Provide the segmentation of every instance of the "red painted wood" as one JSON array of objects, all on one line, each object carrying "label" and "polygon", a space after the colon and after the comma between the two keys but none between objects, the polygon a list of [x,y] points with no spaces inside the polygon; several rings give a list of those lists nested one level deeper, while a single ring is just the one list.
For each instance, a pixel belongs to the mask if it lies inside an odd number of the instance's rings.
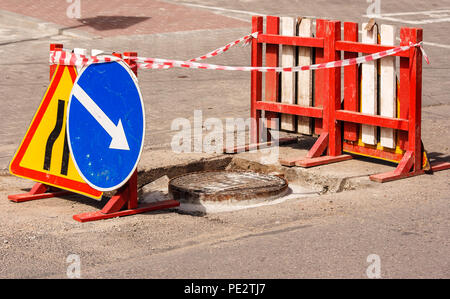
[{"label": "red painted wood", "polygon": [[258,42],[260,43],[275,44],[279,44],[297,46],[311,47],[318,48],[324,48],[324,38],[310,37],[288,36],[282,36],[274,34],[262,34],[258,36]]},{"label": "red painted wood", "polygon": [[[422,169],[422,154],[421,131],[421,118],[422,96],[422,59],[423,61],[422,52],[417,48],[412,48],[410,51],[410,58],[409,62],[410,76],[409,109],[409,120],[408,143],[408,149],[414,153],[414,171],[418,171]],[[423,30],[416,28],[409,28],[413,44],[423,41]]]},{"label": "red painted wood", "polygon": [[125,186],[120,189],[119,188],[118,194],[114,195],[105,205],[102,209],[100,213],[107,214],[117,212],[126,204],[129,198],[127,193],[129,193],[127,189],[128,187],[128,182]]},{"label": "red painted wood", "polygon": [[[410,72],[409,65],[410,67],[409,57],[401,57],[400,60],[400,66],[399,75],[400,79],[399,94],[399,112],[398,117],[404,119],[408,119],[409,111],[409,104],[410,82]],[[409,45],[409,42],[412,42],[414,38],[411,34],[409,28],[400,28],[400,46],[404,46]],[[398,145],[402,150],[407,150],[408,146],[408,132],[398,132]]]},{"label": "red painted wood", "polygon": [[[258,112],[263,111],[315,117],[315,133],[323,133],[311,149],[306,158],[280,161],[283,165],[291,166],[295,165],[307,167],[325,164],[350,159],[350,155],[342,155],[342,150],[349,152],[372,156],[391,161],[399,162],[397,169],[388,173],[370,176],[372,180],[383,182],[425,173],[422,169],[421,120],[422,54],[417,48],[396,54],[400,59],[399,112],[397,118],[384,117],[359,113],[359,79],[358,66],[344,66],[344,102],[341,104],[341,70],[337,68],[319,70],[315,71],[314,108],[287,104],[275,103],[274,98],[278,97],[278,81],[274,79],[273,74],[266,77],[266,100],[261,102],[260,81],[256,76],[252,75],[252,116],[258,116]],[[276,31],[272,34],[269,28],[267,34],[260,34],[252,49],[252,65],[261,66],[260,43],[267,43],[266,60],[270,66],[277,66],[274,61],[278,59],[278,47],[273,46],[280,44],[315,47],[316,64],[340,60],[342,51],[344,51],[344,59],[355,58],[360,53],[370,54],[395,48],[394,46],[376,45],[358,43],[358,24],[349,22],[344,24],[344,41],[340,41],[340,21],[328,21],[318,19],[316,23],[316,38],[309,38],[277,36]],[[392,150],[380,150],[375,147],[355,145],[358,138],[358,124],[366,124],[398,130],[398,144],[402,150],[407,150],[405,155]],[[401,46],[419,42],[422,38],[422,29],[412,28],[401,28]],[[262,19],[253,17],[253,31],[260,31]],[[437,170],[450,168],[450,163],[442,163],[434,165]],[[275,17],[269,17],[268,24],[270,29],[273,20],[280,21]],[[328,156],[321,156],[325,149],[328,148]],[[342,136],[349,142],[342,144]],[[344,123],[344,131],[340,125]]]},{"label": "red painted wood", "polygon": [[344,154],[345,155],[331,156],[324,156],[313,158],[306,158],[302,160],[296,162],[295,166],[300,166],[305,168],[323,165],[352,159],[352,157],[353,156]]},{"label": "red painted wood", "polygon": [[[313,72],[314,78],[314,96],[313,103],[315,107],[323,107],[325,100],[325,90],[326,86],[325,79],[326,69],[320,69],[322,70],[317,70]],[[321,19],[316,19],[316,38],[325,38],[325,20]],[[324,48],[315,48],[315,63],[317,64],[325,62],[324,53]],[[323,119],[316,119],[314,125],[315,123],[315,134],[321,134],[323,125]]]},{"label": "red painted wood", "polygon": [[346,152],[368,156],[375,157],[393,162],[398,162],[403,158],[403,154],[397,153],[394,151],[381,150],[377,149],[374,147],[364,146],[360,146],[356,144],[344,143],[343,146],[343,151]]},{"label": "red painted wood", "polygon": [[336,119],[342,121],[350,122],[354,123],[372,125],[376,126],[396,129],[405,131],[409,131],[409,121],[405,119],[392,118],[376,115],[365,114],[357,112],[342,110],[336,110]]},{"label": "red painted wood", "polygon": [[[322,133],[308,153],[306,157],[307,158],[312,158],[321,156],[325,150],[328,145],[328,133]],[[305,159],[305,157],[295,157],[297,158],[285,159],[280,159],[280,164],[284,166],[295,166],[297,162]]]},{"label": "red painted wood", "polygon": [[322,118],[322,113],[323,109],[315,107],[306,107],[293,104],[277,103],[272,102],[258,101],[255,105],[256,110],[261,110],[291,114],[311,117],[318,118]]},{"label": "red painted wood", "polygon": [[[358,65],[344,66],[344,109],[348,111],[352,111],[359,112],[359,86]],[[344,24],[344,39],[347,41],[358,42],[358,23],[346,22]],[[358,141],[358,125],[347,121],[344,125],[344,130],[343,135],[345,140],[354,141]],[[344,52],[344,59],[358,58],[358,53],[350,52]]]},{"label": "red painted wood", "polygon": [[398,166],[395,170],[390,172],[373,175],[370,176],[370,180],[382,183],[409,177],[422,174],[424,173],[424,170],[420,169],[416,171],[410,171],[413,167],[415,162],[413,161],[415,160],[414,156],[414,152],[408,150],[404,155],[400,162]]},{"label": "red painted wood", "polygon": [[398,166],[394,171],[394,173],[399,174],[405,173],[409,173],[414,164],[414,152],[410,151],[407,151],[403,156]]},{"label": "red painted wood", "polygon": [[[63,47],[63,44],[50,44],[50,51],[62,51]],[[51,66],[50,64],[50,68],[49,79],[51,80],[53,76],[57,66],[56,64],[52,64]]]},{"label": "red painted wood", "polygon": [[439,171],[443,170],[450,169],[450,163],[448,162],[435,162],[431,163],[431,168],[433,172],[435,171]]},{"label": "red painted wood", "polygon": [[[261,116],[261,111],[256,109],[255,105],[257,101],[261,101],[262,93],[262,73],[257,71],[251,71],[251,108],[250,106],[252,120],[251,124],[250,137],[251,143],[258,143],[260,134],[259,129],[260,120]],[[262,66],[262,44],[258,43],[257,39],[252,39],[252,48],[251,65],[255,67]],[[263,29],[263,17],[259,16],[252,16],[252,32],[257,32],[262,35]]]},{"label": "red painted wood", "polygon": [[395,171],[379,174],[369,176],[370,180],[381,183],[402,179],[414,176],[420,175],[425,173],[425,171],[424,170],[420,170],[416,172],[400,173],[395,173]]},{"label": "red painted wood", "polygon": [[44,193],[46,192],[48,188],[45,184],[41,183],[35,183],[35,184],[30,191],[29,194],[33,195],[38,194]]},{"label": "red painted wood", "polygon": [[138,188],[137,183],[138,174],[136,169],[128,181],[129,186],[128,187],[129,200],[128,201],[128,209],[136,209],[138,206],[138,196],[137,192]]},{"label": "red painted wood", "polygon": [[46,192],[49,191],[49,187],[46,185],[42,183],[35,183],[31,190],[27,193],[10,195],[9,194],[8,199],[14,202],[23,202],[40,199],[55,197],[67,195],[73,193],[69,191],[62,191]]},{"label": "red painted wood", "polygon": [[329,134],[327,133],[322,133],[319,137],[318,139],[308,153],[306,157],[309,158],[313,158],[320,157],[324,152],[328,145],[329,139]]},{"label": "red painted wood", "polygon": [[[341,78],[340,74],[341,70],[340,68],[331,68],[326,70],[325,83],[326,87],[325,89],[326,93],[324,105],[323,122],[323,129],[329,133],[328,155],[333,156],[341,155],[342,151],[341,134],[340,126],[336,122],[336,117],[335,112],[340,109],[341,103],[340,96],[341,98]],[[340,40],[341,36],[341,27],[339,21],[327,21],[325,24],[326,33],[325,37],[324,56],[326,62],[336,61],[341,59],[341,52],[336,51],[335,44],[337,40]]]},{"label": "red painted wood", "polygon": [[[279,76],[280,76],[278,72],[267,72],[265,75],[265,101],[274,102],[278,102],[279,84]],[[279,44],[266,44],[266,66],[271,67],[277,67],[279,59]],[[266,33],[278,35],[279,33],[279,17],[271,16],[266,16]],[[265,117],[267,120],[267,124],[268,128],[276,128],[277,126],[271,122],[272,118],[279,118],[278,113],[269,111],[265,112]],[[268,133],[268,141],[270,141],[271,137]]]},{"label": "red painted wood", "polygon": [[57,192],[53,192],[36,194],[31,194],[27,193],[21,194],[9,195],[8,198],[9,200],[17,203],[24,202],[41,199],[57,197],[68,195],[73,193],[69,191],[61,191]]},{"label": "red painted wood", "polygon": [[[339,50],[348,52],[370,54],[390,50],[396,48],[396,46],[388,46],[377,44],[369,44],[361,43],[354,41],[350,41],[344,40],[346,41],[340,41],[336,42],[336,49]],[[391,56],[395,56],[404,57],[409,57],[409,52],[407,51],[402,51]]]}]

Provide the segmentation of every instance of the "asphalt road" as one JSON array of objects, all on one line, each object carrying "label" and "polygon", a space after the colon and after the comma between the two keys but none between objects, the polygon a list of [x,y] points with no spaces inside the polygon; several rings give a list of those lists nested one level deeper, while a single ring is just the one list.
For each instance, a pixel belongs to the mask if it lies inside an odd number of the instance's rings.
[{"label": "asphalt road", "polygon": [[[372,253],[379,257],[381,278],[450,278],[449,240],[449,170],[429,176],[421,176],[368,188],[293,200],[278,205],[205,216],[196,216],[172,211],[139,215],[86,224],[75,223],[70,217],[74,214],[97,209],[98,205],[85,199],[49,199],[17,205],[6,200],[6,196],[31,187],[31,181],[0,175],[0,277],[66,278],[67,256],[77,254],[81,260],[81,278],[94,278],[367,278],[368,258]],[[0,18],[0,90],[2,106],[0,110],[0,168],[5,173],[12,156],[20,143],[48,85],[48,44],[61,41],[67,49],[74,47],[124,51],[135,50],[139,55],[179,59],[196,57],[249,33],[251,15],[310,16],[348,21],[367,22],[366,12],[369,5],[365,0],[309,1],[230,0],[224,1],[147,1],[135,1],[136,5],[131,4],[102,7],[103,1],[81,1],[83,23],[65,17],[66,1],[21,1],[5,0],[0,3],[0,9],[24,15],[24,21],[13,23]],[[173,69],[164,71],[139,71],[139,79],[147,112],[147,126],[145,150],[169,149],[172,136],[171,121],[179,116],[192,120],[194,109],[202,109],[204,117],[249,117],[249,74]],[[450,140],[446,134],[450,129],[450,99],[447,95],[450,87],[450,38],[447,31],[450,18],[450,1],[393,1],[381,0],[380,23],[424,28],[425,49],[431,61],[431,65],[423,64],[423,141],[430,155],[449,161]],[[211,59],[211,63],[235,65],[250,65],[249,49],[237,47],[221,56]],[[58,24],[65,31],[76,29],[76,35],[62,35],[30,24],[28,17]],[[108,28],[104,18],[94,19],[97,15],[122,17],[127,26]]]}]

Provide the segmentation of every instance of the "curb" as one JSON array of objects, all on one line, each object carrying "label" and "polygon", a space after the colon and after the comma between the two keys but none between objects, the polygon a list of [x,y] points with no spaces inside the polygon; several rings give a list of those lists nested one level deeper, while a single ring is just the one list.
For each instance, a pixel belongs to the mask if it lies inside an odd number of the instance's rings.
[{"label": "curb", "polygon": [[0,9],[0,23],[7,24],[13,24],[20,27],[42,31],[49,35],[61,35],[78,38],[88,39],[92,39],[99,38],[99,36],[80,30],[62,26],[51,22],[47,22],[39,19],[27,16],[22,15],[8,11]]}]

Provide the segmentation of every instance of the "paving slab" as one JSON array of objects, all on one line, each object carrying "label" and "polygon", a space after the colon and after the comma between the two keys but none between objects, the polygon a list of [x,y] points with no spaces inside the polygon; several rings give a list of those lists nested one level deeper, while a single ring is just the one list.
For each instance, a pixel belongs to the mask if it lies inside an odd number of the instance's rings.
[{"label": "paving slab", "polygon": [[[208,215],[169,210],[82,224],[73,220],[71,215],[101,209],[105,203],[76,195],[17,204],[6,200],[8,195],[28,191],[34,182],[6,175],[0,176],[0,269],[1,278],[67,278],[68,255],[75,254],[81,258],[81,278],[367,278],[368,255],[380,255],[382,278],[449,278],[449,225],[448,210],[450,171],[443,171],[384,184],[372,183],[366,179],[369,174],[392,170],[393,166],[360,159],[348,161],[310,169],[282,168],[289,181],[318,182],[314,195],[289,199],[277,204]],[[48,49],[50,43],[64,43],[65,47],[125,51],[136,50],[143,56],[186,59],[198,56],[249,33],[251,13],[285,16],[313,16],[346,21],[368,21],[364,15],[369,4],[365,1],[315,1],[301,7],[289,0],[222,0],[212,3],[206,0],[154,1],[132,1],[139,4],[98,8],[104,1],[81,0],[84,7],[93,7],[92,12],[81,11],[87,23],[68,19],[65,13],[69,4],[64,1],[5,1],[0,2],[0,9],[23,16],[23,26],[0,18],[0,90],[2,105],[0,112],[0,168],[6,173],[8,164],[24,134],[48,84]],[[249,117],[250,74],[173,69],[164,71],[139,71],[139,79],[148,115],[145,150],[139,169],[142,184],[163,177],[173,170],[172,174],[215,166],[248,167],[261,171],[280,171],[280,165],[265,165],[251,153],[235,155],[205,155],[198,153],[174,156],[169,143],[177,132],[170,128],[175,118],[185,118],[192,122],[195,109],[202,110],[204,118]],[[422,138],[431,159],[450,162],[450,140],[445,133],[450,130],[449,71],[450,43],[446,21],[414,25],[425,29],[425,48],[433,64],[423,66],[423,117]],[[382,1],[382,12],[426,11],[446,8],[442,1]],[[249,48],[237,47],[210,62],[231,65],[250,65]],[[307,148],[301,141],[297,147],[281,147],[280,154],[289,157],[306,154]],[[435,16],[409,16],[407,20],[435,20]],[[66,35],[71,29],[86,33],[85,38]],[[402,26],[406,23],[383,20],[379,22]],[[57,32],[49,25],[39,27],[39,23],[56,24]],[[125,21],[126,28],[119,28],[118,20]],[[33,18],[32,24],[24,25]]]},{"label": "paving slab", "polygon": [[220,16],[206,10],[201,10],[180,5],[154,0],[126,2],[118,0],[77,1],[80,5],[80,15],[73,17],[70,3],[59,1],[40,1],[26,0],[22,1],[4,0],[0,5],[0,9],[5,10],[31,18],[40,19],[45,22],[61,25],[60,31],[69,31],[74,29],[85,32],[94,36],[99,36],[103,37],[124,35],[149,34],[180,31],[186,31],[204,29],[213,29],[232,28],[246,26],[246,22],[241,21],[227,17]]}]

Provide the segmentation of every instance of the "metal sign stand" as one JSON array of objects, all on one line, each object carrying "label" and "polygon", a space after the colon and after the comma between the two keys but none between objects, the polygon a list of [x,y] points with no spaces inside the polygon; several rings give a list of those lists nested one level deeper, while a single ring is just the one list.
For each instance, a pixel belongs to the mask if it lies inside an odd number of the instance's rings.
[{"label": "metal sign stand", "polygon": [[[137,171],[135,171],[128,182],[118,190],[117,194],[112,197],[100,211],[90,212],[74,215],[73,219],[80,222],[85,222],[98,220],[131,215],[157,210],[171,208],[179,206],[179,202],[174,200],[168,200],[146,204],[139,207],[137,197]],[[126,210],[122,210],[125,206]]]}]

